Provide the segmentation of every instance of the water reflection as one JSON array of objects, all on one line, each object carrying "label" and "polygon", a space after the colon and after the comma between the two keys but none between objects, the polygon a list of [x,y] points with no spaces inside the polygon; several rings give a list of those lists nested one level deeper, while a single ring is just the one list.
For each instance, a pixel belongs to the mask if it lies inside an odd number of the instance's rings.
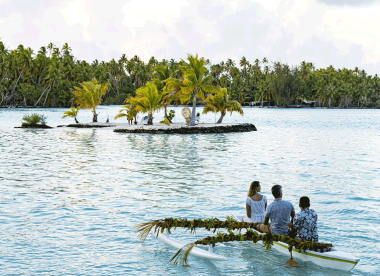
[{"label": "water reflection", "polygon": [[[253,121],[260,131],[249,133],[197,135],[146,135],[113,133],[110,129],[65,129],[35,130],[13,129],[23,115],[14,111],[0,112],[0,116],[6,125],[0,126],[0,230],[3,242],[0,246],[2,257],[0,261],[3,274],[37,274],[73,275],[109,274],[133,274],[160,275],[164,274],[249,275],[253,273],[288,275],[348,275],[324,269],[310,263],[302,263],[302,268],[295,270],[282,266],[288,257],[274,251],[267,253],[262,248],[246,243],[234,243],[217,246],[216,253],[227,256],[227,262],[215,263],[191,258],[191,267],[177,267],[167,262],[176,252],[151,236],[143,245],[137,240],[134,225],[139,222],[170,216],[196,218],[216,217],[223,219],[227,214],[244,212],[244,204],[249,182],[257,179],[263,182],[263,192],[271,202],[270,186],[276,183],[283,185],[287,199],[296,206],[300,195],[309,195],[318,214],[321,240],[332,242],[337,248],[353,253],[362,259],[353,274],[357,275],[380,274],[380,251],[375,245],[380,241],[376,235],[380,221],[380,184],[378,178],[380,160],[379,147],[370,142],[379,140],[377,114],[370,109],[364,112],[336,110],[326,115],[323,110],[287,110],[245,109],[243,120]],[[64,124],[60,112],[46,110],[50,124]],[[184,231],[177,230],[179,238],[191,241],[210,233],[199,233],[197,237],[187,237]],[[101,107],[111,114],[120,107]],[[356,128],[348,127],[346,119]],[[34,257],[39,256],[37,264]]]}]

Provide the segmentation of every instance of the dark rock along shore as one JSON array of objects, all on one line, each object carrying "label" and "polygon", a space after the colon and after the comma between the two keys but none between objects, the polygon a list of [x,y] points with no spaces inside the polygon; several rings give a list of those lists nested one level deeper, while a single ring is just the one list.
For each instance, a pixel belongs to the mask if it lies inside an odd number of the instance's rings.
[{"label": "dark rock along shore", "polygon": [[252,124],[245,123],[245,124],[222,126],[205,127],[199,126],[191,127],[185,126],[187,127],[171,128],[141,128],[129,129],[127,128],[115,129],[114,132],[129,133],[140,133],[163,134],[192,134],[205,133],[203,134],[212,133],[219,133],[240,132],[244,132],[257,131],[256,127]]},{"label": "dark rock along shore", "polygon": [[22,126],[18,127],[14,127],[17,128],[35,128],[44,129],[48,129],[53,128],[49,126],[44,124],[32,124],[22,123]]},{"label": "dark rock along shore", "polygon": [[79,123],[77,124],[61,125],[56,126],[59,127],[65,127],[82,128],[99,128],[112,127],[116,126],[113,124],[103,125],[97,124],[93,125],[89,124],[83,124]]}]

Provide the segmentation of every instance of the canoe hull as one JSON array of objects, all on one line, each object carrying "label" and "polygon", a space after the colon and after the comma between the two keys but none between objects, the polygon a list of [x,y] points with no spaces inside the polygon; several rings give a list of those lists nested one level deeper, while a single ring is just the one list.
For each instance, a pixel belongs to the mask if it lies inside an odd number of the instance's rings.
[{"label": "canoe hull", "polygon": [[[304,261],[310,261],[322,267],[337,269],[341,270],[348,271],[352,270],[361,259],[355,257],[350,254],[332,248],[331,251],[322,253],[308,250],[303,251],[299,252],[299,251],[293,248],[292,253],[293,257],[300,259]],[[273,248],[285,254],[289,255],[288,246],[287,244],[280,242],[274,242]],[[242,221],[242,216],[234,216],[236,220]],[[262,244],[262,241],[257,242]]]},{"label": "canoe hull", "polygon": [[[200,249],[201,248],[194,247],[190,254],[196,257],[216,261],[226,261],[227,259],[226,257],[216,254],[212,252],[212,248],[210,246],[210,250],[208,251]],[[184,243],[173,238],[168,233],[158,234],[158,238],[162,241],[178,249],[179,249],[186,245],[186,243]]]}]

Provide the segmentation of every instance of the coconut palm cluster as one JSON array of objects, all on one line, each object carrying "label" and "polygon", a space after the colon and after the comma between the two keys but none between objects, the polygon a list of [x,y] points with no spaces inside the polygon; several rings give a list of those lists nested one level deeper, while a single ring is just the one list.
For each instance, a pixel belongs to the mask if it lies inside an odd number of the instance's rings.
[{"label": "coconut palm cluster", "polygon": [[[137,90],[154,81],[159,92],[163,92],[162,81],[172,77],[172,89],[166,90],[167,94],[162,96],[168,104],[173,100],[174,87],[181,89],[182,100],[191,104],[195,99],[194,94],[199,101],[203,101],[201,93],[208,94],[217,90],[210,91],[208,85],[227,89],[230,100],[235,100],[242,105],[281,106],[308,105],[322,107],[373,107],[378,108],[380,104],[380,80],[377,74],[373,76],[358,68],[350,69],[345,68],[337,69],[332,66],[325,68],[315,68],[314,63],[304,61],[295,67],[279,62],[270,62],[265,58],[250,62],[244,56],[239,60],[228,59],[216,64],[207,59],[182,60],[166,59],[159,61],[153,56],[146,62],[136,55],[128,57],[125,53],[120,58],[107,61],[95,60],[91,62],[77,59],[72,53],[71,47],[66,43],[61,47],[57,47],[52,42],[36,51],[20,44],[16,49],[10,49],[0,41],[0,106],[31,106],[70,107],[73,103],[73,89],[83,83],[95,79],[103,85],[109,82],[109,87],[103,97],[103,104],[123,104],[128,98],[137,96]],[[199,71],[191,71],[188,67],[197,68],[204,68]],[[201,62],[202,66],[196,63]]]}]

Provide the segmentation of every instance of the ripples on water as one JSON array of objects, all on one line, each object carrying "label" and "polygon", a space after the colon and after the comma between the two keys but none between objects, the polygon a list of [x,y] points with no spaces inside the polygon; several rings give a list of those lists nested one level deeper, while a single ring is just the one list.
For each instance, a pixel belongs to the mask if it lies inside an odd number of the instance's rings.
[{"label": "ripples on water", "polygon": [[[0,258],[1,274],[56,275],[119,275],[136,274],[159,275],[165,274],[230,275],[254,274],[269,275],[372,275],[380,273],[379,229],[380,217],[380,184],[379,180],[380,160],[379,110],[257,109],[246,108],[244,117],[236,115],[226,117],[225,122],[252,122],[258,127],[258,132],[202,135],[159,135],[114,133],[109,129],[69,129],[57,128],[46,130],[15,129],[24,114],[36,111],[0,109]],[[175,266],[168,263],[175,250],[150,236],[143,245],[136,237],[134,225],[152,219],[167,217],[207,218],[212,217],[224,218],[232,213],[243,213],[247,189],[252,180],[261,180],[263,193],[271,199],[270,188],[274,183],[284,186],[284,198],[291,201],[297,210],[299,196],[308,195],[319,217],[319,234],[323,241],[330,241],[338,248],[362,259],[351,273],[325,269],[308,262],[301,262],[301,269],[282,266],[289,257],[274,250],[268,253],[259,245],[253,246],[249,242],[218,245],[214,251],[227,257],[227,262],[211,262],[190,257],[190,267]],[[39,110],[48,116],[48,124],[54,126],[72,121],[61,119],[63,109]],[[100,107],[100,120],[105,121],[107,112],[113,118],[120,107]],[[196,238],[177,229],[177,236],[189,241],[205,236],[206,232],[198,231]],[[79,121],[91,121],[90,111],[80,111]],[[205,122],[215,122],[215,115],[201,116]],[[180,120],[180,108],[176,108],[176,120]]]}]

